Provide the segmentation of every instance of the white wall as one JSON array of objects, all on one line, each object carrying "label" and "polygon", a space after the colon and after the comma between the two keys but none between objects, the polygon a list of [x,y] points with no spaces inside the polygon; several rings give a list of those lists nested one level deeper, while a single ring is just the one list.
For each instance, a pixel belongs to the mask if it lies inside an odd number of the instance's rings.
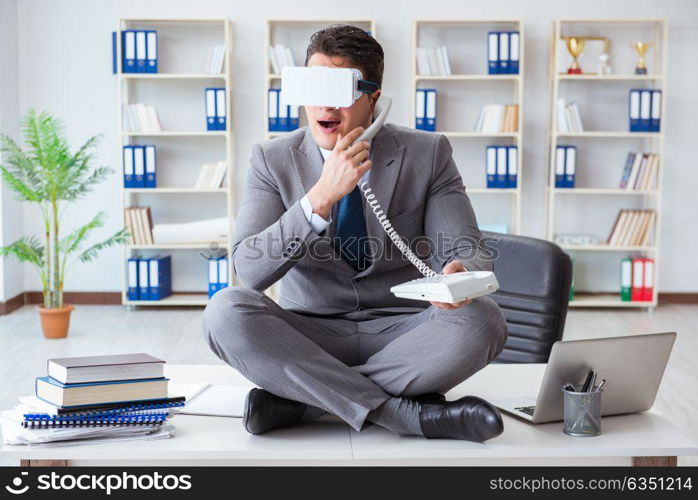
[{"label": "white wall", "polygon": [[[118,170],[114,178],[65,215],[68,222],[75,216],[79,222],[98,209],[108,209],[110,216],[102,237],[115,230],[121,219],[119,189],[119,149],[116,80],[111,74],[110,34],[120,17],[228,17],[234,22],[234,117],[237,181],[244,181],[251,146],[263,137],[266,124],[263,114],[263,63],[265,19],[272,18],[375,18],[378,37],[386,53],[385,91],[396,99],[391,121],[410,125],[410,47],[412,20],[416,18],[522,18],[525,25],[526,42],[525,111],[523,158],[525,166],[523,212],[523,233],[535,236],[543,236],[546,137],[548,96],[547,69],[551,23],[554,18],[667,17],[670,31],[669,73],[666,91],[666,136],[664,217],[659,291],[698,291],[698,268],[693,261],[698,245],[698,204],[694,203],[698,176],[695,161],[698,149],[693,121],[698,110],[696,52],[698,41],[698,5],[694,0],[632,0],[579,2],[575,0],[495,0],[488,2],[445,0],[426,3],[420,0],[396,1],[355,0],[348,2],[266,0],[255,3],[238,0],[130,0],[126,1],[54,0],[22,0],[19,4],[19,76],[20,108],[23,112],[32,107],[53,112],[65,120],[69,139],[76,145],[94,133],[104,133],[97,158]],[[114,249],[103,253],[96,263],[74,267],[66,282],[66,290],[120,290],[121,250]],[[24,209],[25,232],[37,232],[40,221],[33,207]],[[38,289],[38,282],[33,274],[25,273],[25,289]]]},{"label": "white wall", "polygon": [[[17,138],[19,126],[18,122],[19,110],[18,73],[18,42],[17,19],[17,0],[2,0],[0,4],[0,132]],[[10,191],[2,180],[0,180],[0,246],[7,245],[21,236],[23,232],[22,207],[15,197],[14,193]],[[24,291],[22,274],[23,268],[13,257],[1,257],[0,262],[0,301],[5,301]]]}]

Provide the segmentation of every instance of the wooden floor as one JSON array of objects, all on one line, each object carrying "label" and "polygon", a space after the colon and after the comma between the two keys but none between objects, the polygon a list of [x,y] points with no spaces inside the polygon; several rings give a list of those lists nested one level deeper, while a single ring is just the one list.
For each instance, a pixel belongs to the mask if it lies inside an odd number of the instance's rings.
[{"label": "wooden floor", "polygon": [[[79,305],[73,313],[69,338],[59,340],[47,340],[42,337],[36,306],[26,306],[6,316],[0,316],[0,351],[2,358],[0,365],[0,409],[7,409],[15,404],[18,396],[33,393],[34,377],[45,374],[46,358],[125,352],[147,352],[173,363],[190,364],[216,364],[221,362],[210,352],[201,335],[201,308],[128,308],[121,306],[97,306]],[[698,305],[681,305],[669,304],[657,307],[652,313],[644,310],[573,310],[569,312],[564,339],[574,339],[668,331],[678,331],[678,336],[655,406],[661,412],[689,435],[698,441],[698,327]],[[679,465],[698,465],[698,457],[679,457]]]}]

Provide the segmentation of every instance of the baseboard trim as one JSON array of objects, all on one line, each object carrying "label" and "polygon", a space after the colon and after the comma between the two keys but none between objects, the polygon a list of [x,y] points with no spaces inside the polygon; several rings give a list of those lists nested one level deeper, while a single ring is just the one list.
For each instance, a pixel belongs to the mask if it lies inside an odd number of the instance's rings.
[{"label": "baseboard trim", "polygon": [[698,293],[690,292],[686,293],[682,292],[667,292],[663,293],[658,293],[658,302],[661,303],[688,304],[694,304],[698,303]]},{"label": "baseboard trim", "polygon": [[[64,303],[73,304],[112,305],[120,305],[122,302],[122,294],[119,292],[64,292]],[[25,305],[40,304],[43,302],[42,292],[38,291],[30,291],[21,293],[5,302],[0,302],[0,315],[6,315],[16,310]]]}]

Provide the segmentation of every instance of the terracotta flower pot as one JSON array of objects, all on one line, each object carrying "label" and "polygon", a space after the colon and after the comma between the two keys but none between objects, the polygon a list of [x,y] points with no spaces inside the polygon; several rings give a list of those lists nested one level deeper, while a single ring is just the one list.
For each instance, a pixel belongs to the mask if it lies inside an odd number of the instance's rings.
[{"label": "terracotta flower pot", "polygon": [[75,307],[71,305],[65,305],[60,308],[45,308],[39,305],[38,309],[40,314],[42,328],[45,338],[65,338],[68,332],[71,312]]}]

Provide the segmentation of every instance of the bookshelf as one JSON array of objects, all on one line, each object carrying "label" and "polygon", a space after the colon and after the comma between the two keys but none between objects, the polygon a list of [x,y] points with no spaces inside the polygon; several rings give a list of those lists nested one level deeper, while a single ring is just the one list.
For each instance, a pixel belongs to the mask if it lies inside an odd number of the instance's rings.
[{"label": "bookshelf", "polygon": [[[146,141],[157,147],[157,188],[124,188],[121,174],[118,178],[122,196],[122,207],[151,206],[154,223],[172,223],[226,216],[229,222],[227,241],[195,242],[144,245],[124,244],[122,280],[122,304],[129,306],[204,306],[208,303],[207,280],[207,263],[204,257],[206,251],[227,252],[231,245],[234,214],[232,104],[231,83],[232,25],[229,19],[152,19],[120,18],[117,23],[116,54],[122,54],[121,31],[129,29],[158,31],[158,73],[123,73],[119,59],[117,66],[119,126],[121,141],[118,153],[118,164],[122,165],[122,146]],[[151,256],[163,251],[172,254],[172,295],[161,300],[127,300],[127,258],[136,255]],[[128,130],[122,114],[123,104],[140,102],[156,106],[163,131],[136,132]],[[205,87],[225,88],[227,131],[206,131],[204,92]],[[226,179],[222,188],[193,188],[201,164],[227,160]],[[219,74],[203,73],[208,46],[224,44],[223,72]],[[228,276],[232,278],[232,264],[229,259]]]},{"label": "bookshelf", "polygon": [[[437,88],[437,115],[436,132],[444,135],[451,140],[456,160],[480,224],[507,224],[510,233],[520,234],[523,175],[522,148],[524,49],[524,34],[523,23],[517,19],[424,19],[413,21],[412,36],[412,127],[416,114],[415,95],[418,88]],[[487,59],[487,35],[489,31],[519,31],[519,74],[488,74]],[[517,145],[517,184],[515,188],[486,188],[485,151],[488,145]],[[519,110],[518,115],[517,132],[484,133],[473,131],[481,107],[486,104],[518,104]],[[433,48],[442,45],[447,47],[453,75],[418,75],[417,47]]]},{"label": "bookshelf", "polygon": [[[264,127],[266,140],[285,135],[290,132],[269,132],[268,127],[269,106],[268,97],[268,91],[272,88],[281,88],[281,74],[274,74],[269,54],[269,47],[276,44],[282,44],[290,48],[296,65],[304,65],[306,49],[311,36],[321,29],[336,24],[345,24],[355,26],[371,33],[376,38],[376,32],[375,21],[368,19],[268,19],[266,25],[264,53],[265,81],[263,100],[265,113]],[[301,109],[300,114],[300,127],[307,126],[306,117]]]},{"label": "bookshelf", "polygon": [[[552,241],[559,232],[576,232],[581,225],[604,242],[619,210],[652,208],[656,214],[651,245],[612,246],[604,243],[586,245],[560,245],[573,256],[575,264],[575,295],[569,307],[609,308],[654,308],[657,304],[657,285],[661,228],[661,196],[664,165],[664,132],[666,124],[666,105],[662,105],[661,132],[628,132],[628,92],[634,88],[662,90],[662,102],[666,103],[667,23],[662,19],[558,19],[553,22],[550,44],[549,79],[550,96],[548,168],[546,195],[546,238]],[[653,295],[650,301],[621,301],[620,296],[620,258],[646,256],[654,259]],[[580,56],[583,74],[567,74],[566,70],[571,61],[562,36],[585,36],[608,37],[612,74],[601,74],[593,57]],[[626,154],[630,151],[657,154],[659,159],[655,188],[638,190],[618,189]],[[576,174],[577,182],[574,188],[555,188],[555,157],[558,144],[572,145],[577,148]],[[567,101],[579,101],[585,132],[565,133],[558,132],[556,105],[560,96]],[[647,55],[648,75],[633,74],[637,55],[629,44],[637,39],[653,43]],[[584,219],[597,219],[590,223]],[[609,286],[615,291],[609,294]]]}]

